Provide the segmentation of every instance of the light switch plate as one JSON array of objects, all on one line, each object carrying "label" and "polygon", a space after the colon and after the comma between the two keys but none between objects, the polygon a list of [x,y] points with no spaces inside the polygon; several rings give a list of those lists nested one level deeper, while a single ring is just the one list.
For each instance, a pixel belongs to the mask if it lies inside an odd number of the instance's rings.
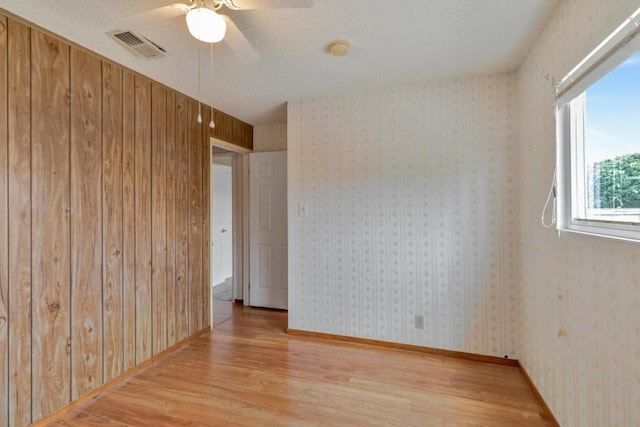
[{"label": "light switch plate", "polygon": [[303,202],[299,202],[298,207],[298,215],[301,216],[307,216],[307,204]]}]

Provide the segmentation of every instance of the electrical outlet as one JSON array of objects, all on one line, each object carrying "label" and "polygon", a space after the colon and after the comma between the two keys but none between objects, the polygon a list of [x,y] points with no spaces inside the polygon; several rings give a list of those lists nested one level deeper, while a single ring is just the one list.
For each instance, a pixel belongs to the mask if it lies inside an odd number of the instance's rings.
[{"label": "electrical outlet", "polygon": [[420,315],[415,315],[415,328],[418,329],[424,329],[424,316]]}]

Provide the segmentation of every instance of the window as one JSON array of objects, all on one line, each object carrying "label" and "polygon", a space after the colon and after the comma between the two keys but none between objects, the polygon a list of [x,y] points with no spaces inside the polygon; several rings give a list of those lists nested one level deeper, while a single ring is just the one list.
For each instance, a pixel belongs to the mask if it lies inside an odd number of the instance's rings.
[{"label": "window", "polygon": [[557,101],[559,221],[558,229],[593,234],[614,238],[635,240],[640,241],[640,42],[638,22],[640,9],[633,15],[565,77],[557,86]]}]

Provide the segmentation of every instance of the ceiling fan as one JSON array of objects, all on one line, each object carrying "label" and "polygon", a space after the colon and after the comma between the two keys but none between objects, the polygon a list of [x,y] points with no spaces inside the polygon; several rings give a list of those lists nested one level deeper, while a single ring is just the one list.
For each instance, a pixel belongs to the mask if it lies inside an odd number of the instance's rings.
[{"label": "ceiling fan", "polygon": [[308,8],[313,6],[313,0],[191,0],[187,3],[176,3],[130,16],[124,19],[123,23],[136,27],[146,25],[157,21],[171,18],[182,15],[186,15],[187,26],[192,36],[204,42],[214,43],[224,40],[243,63],[252,63],[259,60],[259,55],[244,35],[230,17],[217,13],[224,7],[233,10],[239,10],[287,8]]}]

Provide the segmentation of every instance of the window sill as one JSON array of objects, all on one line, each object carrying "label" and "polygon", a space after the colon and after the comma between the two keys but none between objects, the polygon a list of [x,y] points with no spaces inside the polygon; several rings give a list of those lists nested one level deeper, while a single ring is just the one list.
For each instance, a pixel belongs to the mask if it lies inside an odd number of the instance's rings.
[{"label": "window sill", "polygon": [[640,230],[616,229],[572,224],[569,226],[558,228],[559,235],[562,237],[565,233],[585,236],[587,237],[618,242],[630,244],[640,245]]}]

